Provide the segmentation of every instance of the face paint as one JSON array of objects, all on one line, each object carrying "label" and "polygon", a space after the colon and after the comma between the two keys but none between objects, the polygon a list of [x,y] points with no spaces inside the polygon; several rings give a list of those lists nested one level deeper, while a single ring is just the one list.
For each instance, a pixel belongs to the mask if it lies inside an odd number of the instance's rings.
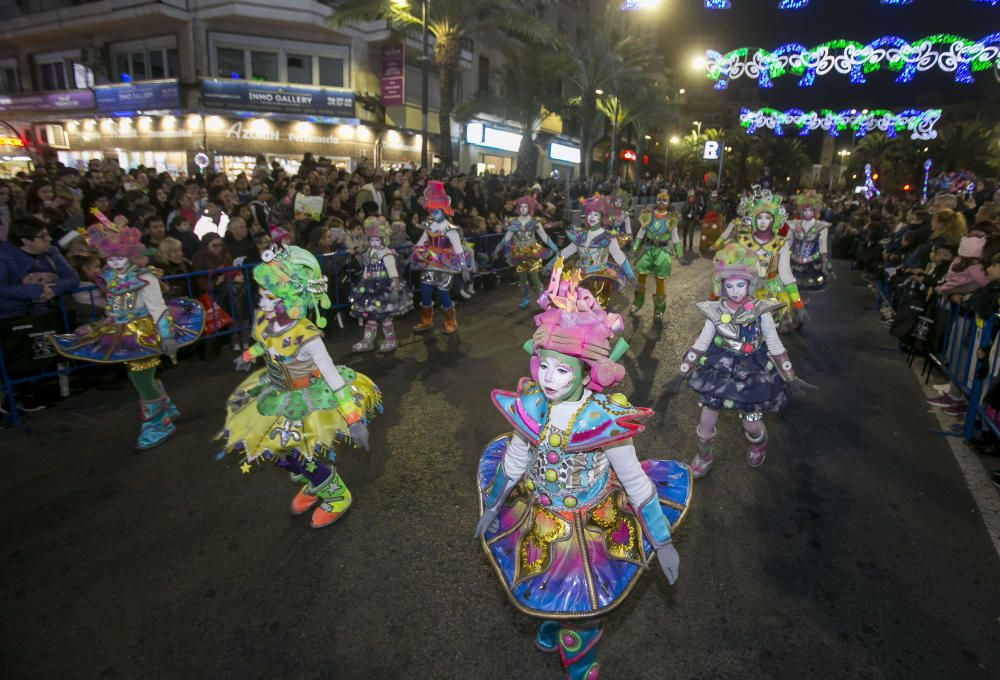
[{"label": "face paint", "polygon": [[730,278],[723,281],[723,285],[725,296],[730,300],[734,302],[739,303],[746,299],[749,293],[749,285],[746,280],[739,278]]},{"label": "face paint", "polygon": [[519,215],[523,216],[527,216],[529,213],[529,207],[527,203],[520,203],[518,209]]},{"label": "face paint", "polygon": [[131,265],[130,258],[118,256],[107,257],[107,263],[110,268],[117,272],[125,271]]},{"label": "face paint", "polygon": [[440,209],[433,209],[430,214],[433,221],[438,222],[444,222],[445,218],[444,212]]},{"label": "face paint", "polygon": [[278,306],[280,302],[278,298],[265,289],[261,289],[259,304],[259,308],[264,314],[266,319],[272,319],[276,318],[278,310]]},{"label": "face paint", "polygon": [[377,237],[369,237],[369,243],[371,248],[378,248],[382,247],[383,243],[381,238]]},{"label": "face paint", "polygon": [[811,220],[815,217],[815,213],[813,209],[807,207],[802,210],[802,219],[807,220]]},{"label": "face paint", "polygon": [[595,228],[601,225],[602,217],[601,213],[597,212],[589,212],[586,216],[586,222],[591,228]]},{"label": "face paint", "polygon": [[755,224],[758,231],[769,231],[773,223],[774,219],[770,213],[762,212],[756,218]]},{"label": "face paint", "polygon": [[580,360],[551,350],[541,350],[538,370],[538,380],[544,394],[551,401],[557,403],[567,400],[574,401],[579,399],[582,395],[583,388],[582,371],[582,364]]}]

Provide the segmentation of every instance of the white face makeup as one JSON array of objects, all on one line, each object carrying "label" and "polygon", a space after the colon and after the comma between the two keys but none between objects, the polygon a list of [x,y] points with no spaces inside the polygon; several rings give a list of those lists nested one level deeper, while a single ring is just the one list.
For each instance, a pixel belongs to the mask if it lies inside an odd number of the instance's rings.
[{"label": "white face makeup", "polygon": [[264,313],[265,318],[272,319],[276,317],[277,311],[278,299],[265,289],[261,289],[260,298],[258,305],[260,310]]},{"label": "white face makeup", "polygon": [[807,220],[812,220],[815,216],[815,212],[812,208],[806,207],[808,208],[803,208],[802,213],[802,219]]},{"label": "white face makeup", "polygon": [[585,219],[588,226],[595,228],[601,225],[602,219],[602,215],[598,212],[594,211],[592,212],[588,212]]},{"label": "white face makeup", "polygon": [[731,278],[723,280],[723,286],[726,297],[734,302],[740,303],[748,297],[749,284],[745,279]]},{"label": "white face makeup", "polygon": [[369,244],[371,248],[377,248],[382,247],[383,243],[381,238],[377,237],[369,237]]},{"label": "white face makeup", "polygon": [[112,257],[108,257],[106,261],[109,267],[117,272],[125,271],[130,265],[129,257],[113,256]]},{"label": "white face makeup", "polygon": [[527,216],[529,213],[529,207],[527,203],[522,203],[518,205],[518,214],[521,216]]},{"label": "white face makeup", "polygon": [[773,223],[773,217],[770,213],[762,212],[756,218],[756,227],[758,231],[769,231]]},{"label": "white face makeup", "polygon": [[544,356],[540,359],[538,371],[539,384],[547,398],[552,401],[561,401],[573,390],[577,383],[573,367],[551,356]]}]

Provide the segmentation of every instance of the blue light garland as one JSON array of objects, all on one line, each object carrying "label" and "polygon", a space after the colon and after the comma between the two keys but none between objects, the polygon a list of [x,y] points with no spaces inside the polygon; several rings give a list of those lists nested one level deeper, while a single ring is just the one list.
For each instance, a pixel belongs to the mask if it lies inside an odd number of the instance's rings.
[{"label": "blue light garland", "polygon": [[821,130],[834,137],[847,130],[853,131],[855,137],[863,137],[870,132],[881,132],[892,139],[901,132],[909,132],[912,140],[930,140],[938,137],[934,127],[941,118],[941,109],[930,109],[926,110],[908,109],[896,114],[885,109],[859,111],[854,109],[837,112],[826,109],[819,111],[806,111],[796,108],[783,111],[767,108],[753,110],[742,107],[740,115],[740,125],[745,128],[748,134],[753,134],[762,128],[769,129],[779,136],[783,136],[787,129],[796,129],[799,136],[806,136],[816,130]]},{"label": "blue light garland", "polygon": [[865,185],[866,189],[865,194],[866,200],[870,201],[874,198],[880,197],[880,191],[875,185],[872,175],[871,163],[866,163],[865,168]]},{"label": "blue light garland", "polygon": [[[778,8],[782,10],[797,10],[806,7],[810,4],[810,0],[779,0],[778,4]],[[731,4],[730,0],[704,0],[704,4],[705,8],[710,10],[731,9]],[[913,0],[880,0],[881,4],[887,6],[903,6],[912,4]],[[1000,4],[1000,0],[970,0],[975,3],[996,6]],[[627,0],[627,2],[636,2],[639,0]]]},{"label": "blue light garland", "polygon": [[705,0],[705,8],[711,10],[731,9],[731,4],[730,0]]},{"label": "blue light garland", "polygon": [[973,72],[989,69],[1000,64],[1000,32],[987,35],[976,41],[950,34],[933,35],[911,42],[897,35],[882,36],[866,44],[842,39],[829,41],[811,48],[796,42],[784,44],[771,51],[744,47],[724,54],[713,50],[706,51],[706,76],[715,81],[715,89],[727,89],[729,81],[742,77],[756,78],[760,88],[773,88],[773,80],[790,72],[800,76],[799,87],[810,87],[817,76],[837,73],[848,75],[853,84],[865,84],[867,72],[886,68],[899,72],[895,82],[908,83],[920,72],[935,68],[954,73],[955,82],[966,84],[974,82]]}]

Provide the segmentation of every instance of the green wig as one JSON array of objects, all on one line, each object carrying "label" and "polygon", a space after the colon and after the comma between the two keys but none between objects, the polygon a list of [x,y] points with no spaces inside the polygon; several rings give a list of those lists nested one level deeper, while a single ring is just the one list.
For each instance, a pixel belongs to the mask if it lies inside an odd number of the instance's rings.
[{"label": "green wig", "polygon": [[286,313],[290,319],[299,319],[308,316],[310,309],[315,315],[316,325],[321,328],[326,326],[326,319],[321,316],[320,311],[331,308],[331,302],[327,293],[327,278],[323,275],[318,260],[309,252],[296,246],[282,246],[271,247],[262,254],[263,263],[254,267],[253,278],[257,283],[282,301]]}]

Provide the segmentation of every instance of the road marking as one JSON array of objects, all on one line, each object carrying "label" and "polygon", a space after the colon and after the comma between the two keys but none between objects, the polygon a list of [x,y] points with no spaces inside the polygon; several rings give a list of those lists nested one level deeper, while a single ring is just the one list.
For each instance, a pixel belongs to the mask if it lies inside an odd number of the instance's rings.
[{"label": "road marking", "polygon": [[[1000,495],[990,480],[990,471],[982,463],[979,456],[964,440],[961,436],[944,436],[958,464],[986,527],[996,553],[1000,558]],[[949,432],[952,424],[959,422],[935,409],[932,410],[943,432]],[[923,392],[929,397],[939,395],[929,385],[925,385],[919,371],[914,363],[911,368]]]}]

